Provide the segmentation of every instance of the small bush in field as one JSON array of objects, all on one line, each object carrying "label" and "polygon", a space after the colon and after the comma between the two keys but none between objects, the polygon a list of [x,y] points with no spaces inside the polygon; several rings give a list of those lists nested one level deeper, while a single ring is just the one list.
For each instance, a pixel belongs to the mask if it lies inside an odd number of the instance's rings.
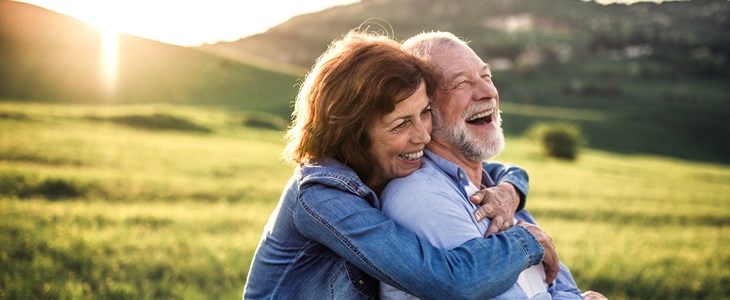
[{"label": "small bush in field", "polygon": [[543,152],[548,156],[568,160],[575,160],[579,151],[579,147],[585,145],[586,141],[580,129],[577,125],[565,123],[540,123],[533,126],[530,131],[532,136],[539,140]]}]

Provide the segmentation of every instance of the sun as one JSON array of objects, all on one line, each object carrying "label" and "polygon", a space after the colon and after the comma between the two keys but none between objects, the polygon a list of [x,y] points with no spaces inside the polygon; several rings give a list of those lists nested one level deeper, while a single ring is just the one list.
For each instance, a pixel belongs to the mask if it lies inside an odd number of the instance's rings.
[{"label": "sun", "polygon": [[69,1],[39,0],[33,0],[31,1],[24,1],[69,15],[93,26],[99,30],[101,36],[99,48],[100,50],[100,65],[99,67],[100,81],[105,94],[109,98],[115,93],[117,84],[119,65],[119,34],[120,30],[125,23],[121,9],[123,10],[126,6],[120,5],[121,2],[115,1],[91,1],[87,0]]},{"label": "sun", "polygon": [[114,30],[102,30],[101,35],[101,74],[102,86],[107,96],[111,96],[115,93],[117,84],[118,72],[119,50],[118,52],[119,44],[119,34]]}]

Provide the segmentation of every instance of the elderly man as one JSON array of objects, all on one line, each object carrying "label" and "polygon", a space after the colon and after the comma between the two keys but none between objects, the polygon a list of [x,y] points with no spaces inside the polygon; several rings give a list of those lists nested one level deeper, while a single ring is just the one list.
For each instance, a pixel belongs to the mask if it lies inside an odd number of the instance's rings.
[{"label": "elderly man", "polygon": [[[439,88],[433,100],[433,132],[420,169],[409,176],[391,181],[382,193],[383,211],[390,219],[429,240],[434,245],[449,249],[456,247],[476,237],[491,238],[490,234],[512,226],[515,219],[520,221],[517,226],[534,226],[523,222],[535,223],[531,215],[524,209],[513,215],[494,217],[491,221],[484,216],[495,216],[494,212],[478,210],[479,206],[472,203],[483,197],[485,193],[509,193],[503,187],[479,191],[479,196],[471,196],[481,189],[495,187],[495,183],[486,170],[487,165],[483,162],[496,156],[504,147],[504,139],[500,123],[498,92],[492,81],[491,70],[466,43],[452,34],[444,32],[432,32],[418,35],[406,41],[403,46],[409,51],[430,61],[441,75]],[[583,299],[567,267],[560,263],[560,271],[555,281],[545,275],[555,273],[554,265],[546,264],[526,267],[511,287],[495,287],[496,299]],[[388,285],[381,284],[381,297],[385,299],[413,297]],[[499,199],[515,198],[502,195]]]}]

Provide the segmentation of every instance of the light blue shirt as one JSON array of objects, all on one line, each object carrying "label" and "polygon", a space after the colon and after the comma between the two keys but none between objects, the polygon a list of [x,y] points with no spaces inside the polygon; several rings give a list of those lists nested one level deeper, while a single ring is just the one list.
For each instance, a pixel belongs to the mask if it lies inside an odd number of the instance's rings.
[{"label": "light blue shirt", "polygon": [[[469,201],[469,180],[465,171],[457,165],[425,149],[422,167],[409,176],[392,180],[386,187],[381,196],[383,213],[389,218],[439,247],[446,249],[452,249],[472,239],[484,237],[489,224],[489,218],[478,222],[472,214],[478,207]],[[547,293],[541,292],[529,298],[516,282],[504,293],[493,299],[581,299],[580,292],[566,267],[561,264],[561,274],[557,278],[562,281],[553,283]],[[382,282],[380,296],[384,299],[415,299],[415,297]],[[496,185],[487,172],[483,169],[481,186],[492,187]],[[516,218],[532,223],[535,223],[529,213],[524,210],[516,214]]]}]

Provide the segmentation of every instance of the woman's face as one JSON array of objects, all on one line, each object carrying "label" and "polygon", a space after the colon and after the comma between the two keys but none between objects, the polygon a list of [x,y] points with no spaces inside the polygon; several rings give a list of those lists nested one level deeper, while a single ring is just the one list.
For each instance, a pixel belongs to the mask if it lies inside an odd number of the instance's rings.
[{"label": "woman's face", "polygon": [[370,182],[371,187],[375,189],[382,188],[390,179],[407,176],[412,173],[420,167],[424,148],[430,140],[430,134],[432,127],[430,101],[426,93],[425,85],[423,81],[416,92],[396,105],[394,111],[382,116],[373,123],[368,130],[368,135],[372,142],[369,152],[375,163]]}]

